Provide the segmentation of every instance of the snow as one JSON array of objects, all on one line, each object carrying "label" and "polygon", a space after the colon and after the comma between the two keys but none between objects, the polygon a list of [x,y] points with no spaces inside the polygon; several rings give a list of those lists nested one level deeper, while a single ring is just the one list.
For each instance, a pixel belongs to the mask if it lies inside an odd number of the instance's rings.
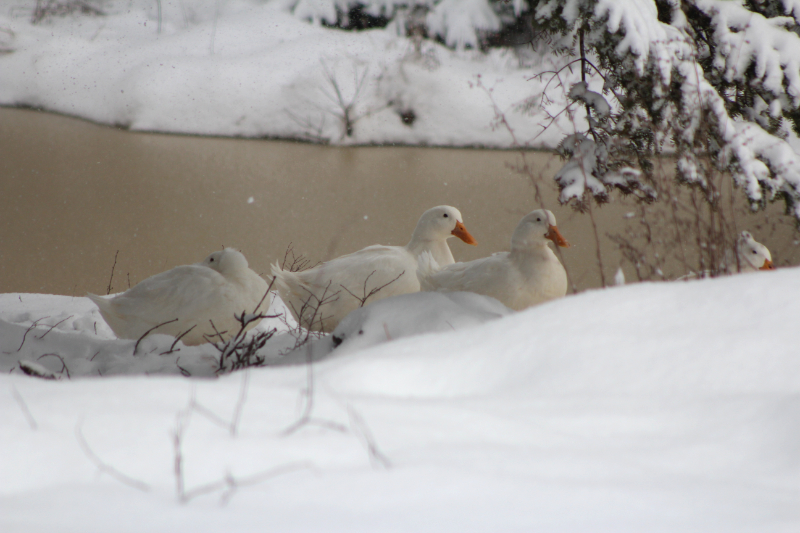
[{"label": "snow", "polygon": [[[1,531],[216,530],[303,531],[718,531],[789,532],[800,526],[800,455],[800,372],[794,317],[800,312],[800,269],[785,269],[709,280],[628,285],[574,295],[530,309],[455,329],[424,330],[429,319],[408,313],[417,306],[436,308],[439,304],[402,297],[362,309],[348,328],[362,328],[376,343],[346,346],[348,340],[312,365],[277,365],[204,380],[168,376],[67,379],[53,356],[37,362],[59,378],[55,381],[25,376],[13,363],[24,332],[39,317],[49,315],[28,333],[26,358],[52,351],[66,356],[82,343],[88,353],[107,342],[132,373],[142,373],[168,339],[155,337],[139,357],[131,358],[129,341],[115,341],[101,323],[94,334],[95,313],[87,299],[11,293],[0,297],[3,360],[0,448],[0,527]],[[208,347],[181,347],[181,366],[214,355]],[[386,339],[399,323],[410,336]],[[311,410],[305,410],[308,388],[314,390]],[[53,321],[74,315],[45,335]],[[183,476],[175,477],[176,456]]]},{"label": "snow", "polygon": [[[104,2],[105,16],[53,16],[33,25],[29,13],[10,0],[0,0],[0,45],[14,51],[0,55],[0,105],[20,105],[40,108],[135,130],[208,135],[295,138],[339,144],[369,144],[390,143],[459,146],[509,147],[515,142],[507,129],[491,127],[497,111],[485,92],[474,86],[479,74],[522,144],[536,137],[536,146],[555,146],[571,125],[564,119],[542,133],[546,110],[555,115],[567,101],[562,89],[549,91],[553,103],[521,113],[516,105],[543,90],[544,82],[531,78],[531,66],[543,71],[558,70],[567,60],[541,51],[527,53],[524,60],[509,49],[494,49],[485,54],[476,50],[451,50],[428,39],[419,43],[400,35],[397,26],[353,33],[306,22],[304,18],[330,21],[335,2],[306,0],[298,2],[244,0],[188,2],[163,0],[160,25],[156,1]],[[429,15],[450,17],[448,38],[469,44],[465,28],[473,23],[495,27],[445,2]],[[403,122],[400,115],[412,109],[416,118],[410,125]],[[352,128],[350,136],[343,115],[347,105]],[[364,76],[362,90],[356,94],[354,80]],[[479,13],[486,0],[470,0]],[[342,98],[334,96],[338,85]]]},{"label": "snow", "polygon": [[[800,270],[789,268],[717,279],[626,285],[574,295],[514,314],[489,299],[467,294],[417,294],[384,300],[350,314],[333,334],[296,347],[303,335],[276,297],[269,314],[247,337],[274,332],[263,349],[266,367],[220,374],[220,346],[186,346],[165,334],[119,341],[87,298],[17,293],[0,295],[0,531],[424,531],[790,532],[800,529],[800,363],[796,330]],[[530,73],[557,70],[567,62],[542,50],[521,57],[508,50],[472,51],[478,29],[496,26],[485,0],[440,1],[427,19],[456,50],[399,36],[398,27],[349,33],[320,26],[337,0],[132,1],[103,3],[107,15],[51,17],[36,26],[16,1],[0,5],[0,104],[33,106],[137,130],[252,137],[289,137],[341,144],[392,143],[512,147],[531,141],[549,147],[572,144],[573,157],[559,174],[565,200],[613,184],[629,186],[638,176],[633,168],[594,177],[600,156],[594,142],[574,131],[582,110],[541,130],[569,101],[564,89],[578,82],[578,69],[558,75],[559,89],[543,97],[546,81]],[[774,194],[797,190],[797,154],[753,123],[733,121],[682,40],[679,19],[670,26],[658,23],[652,1],[596,2],[593,16],[606,19],[605,31],[620,34],[616,53],[632,53],[635,69],[656,68],[666,85],[676,70],[683,78],[687,143],[693,139],[698,110],[711,108],[741,167],[738,180],[758,200],[761,182]],[[716,60],[735,78],[752,58],[768,89],[787,83],[786,98],[798,99],[797,36],[780,34],[759,17],[744,20],[740,3],[728,2],[714,16],[715,29],[729,46]],[[576,21],[583,1],[539,2],[535,14]],[[578,92],[603,117],[612,107],[592,81]],[[683,175],[699,183],[704,179],[691,160],[683,159]],[[778,113],[784,104],[775,99],[754,111]],[[398,4],[376,0],[365,3],[374,13]],[[784,0],[785,13],[800,13],[798,0]],[[416,119],[408,126],[399,117],[408,110]]]}]

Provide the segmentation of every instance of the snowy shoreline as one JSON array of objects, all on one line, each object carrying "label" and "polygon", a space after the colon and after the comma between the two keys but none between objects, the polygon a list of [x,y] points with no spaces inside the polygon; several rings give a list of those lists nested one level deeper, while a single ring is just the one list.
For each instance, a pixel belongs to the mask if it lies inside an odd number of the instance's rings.
[{"label": "snowy shoreline", "polygon": [[[83,116],[70,114],[45,108],[26,105],[0,105],[0,108],[33,112],[47,114],[65,118],[79,120],[88,124],[105,128],[112,128],[124,132],[192,138],[228,140],[243,140],[277,142],[298,143],[304,145],[337,148],[411,148],[453,150],[465,150],[509,152],[533,152],[556,153],[556,149],[546,146],[497,146],[480,144],[448,145],[430,145],[422,143],[406,143],[402,142],[353,144],[341,145],[333,143],[320,143],[313,140],[294,137],[278,137],[268,136],[252,137],[241,135],[226,135],[210,133],[172,132],[157,130],[132,130],[111,124],[96,122]],[[669,153],[662,157],[670,157]]]},{"label": "snowy shoreline", "polygon": [[[9,31],[5,44],[12,52],[0,56],[0,106],[29,106],[136,131],[252,138],[295,139],[343,145],[396,145],[507,148],[522,146],[553,148],[572,127],[561,119],[541,133],[546,111],[565,106],[566,94],[547,93],[555,101],[546,108],[531,107],[527,101],[543,88],[541,82],[530,78],[538,71],[555,69],[563,61],[544,53],[527,53],[524,60],[509,49],[491,49],[485,54],[478,51],[455,51],[427,40],[418,51],[410,39],[398,36],[395,28],[348,32],[309,24],[284,11],[278,1],[265,4],[238,0],[224,4],[216,21],[201,17],[193,24],[180,20],[176,11],[165,11],[161,35],[152,25],[154,13],[148,3],[100,17],[78,16],[53,17],[38,25],[5,15],[9,10],[0,10],[0,27]],[[495,107],[505,115],[515,134],[497,124]],[[352,133],[348,136],[341,111],[348,104]],[[208,50],[208,39],[213,35],[214,50]],[[577,79],[577,71],[566,77]]]}]

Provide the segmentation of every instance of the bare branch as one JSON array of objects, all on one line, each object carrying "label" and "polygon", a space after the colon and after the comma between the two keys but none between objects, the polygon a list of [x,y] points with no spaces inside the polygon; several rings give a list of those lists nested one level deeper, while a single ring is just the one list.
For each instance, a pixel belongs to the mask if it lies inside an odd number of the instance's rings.
[{"label": "bare branch", "polygon": [[73,317],[73,315],[69,315],[69,316],[63,319],[50,327],[45,333],[38,337],[39,340],[41,340],[51,331],[56,327],[64,322],[69,319]]},{"label": "bare branch", "polygon": [[196,324],[191,327],[176,337],[169,350],[160,354],[161,355],[167,355],[175,352],[181,349],[175,350],[175,347],[180,340],[186,335],[192,331],[196,326]]},{"label": "bare branch", "polygon": [[58,358],[61,361],[62,365],[62,370],[58,372],[61,373],[66,372],[68,379],[72,379],[71,378],[69,371],[65,362],[62,356],[59,355],[54,353],[48,353],[42,355],[37,358],[37,360],[40,360],[41,358],[49,356]]},{"label": "bare branch", "polygon": [[17,352],[19,352],[24,344],[26,340],[27,334],[38,325],[38,322],[47,318],[50,316],[46,316],[35,320],[34,321],[27,329],[23,335],[23,337],[20,345],[16,351]]},{"label": "bare branch", "polygon": [[243,373],[242,382],[240,386],[240,392],[234,412],[233,416],[233,420],[230,426],[230,432],[231,436],[236,437],[240,420],[247,394],[249,382],[249,372],[246,368]]},{"label": "bare branch", "polygon": [[149,329],[139,337],[139,338],[136,342],[134,347],[133,354],[135,356],[137,352],[138,347],[140,343],[145,337],[158,328],[165,325],[178,321],[180,319],[176,318],[171,320],[161,323]]},{"label": "bare branch", "polygon": [[124,484],[144,492],[150,492],[150,485],[124,474],[103,462],[91,449],[83,436],[81,427],[83,422],[81,419],[75,427],[75,435],[82,450],[87,456],[97,467],[100,471],[105,473]]},{"label": "bare branch", "polygon": [[119,251],[118,249],[115,254],[114,261],[114,262],[112,266],[111,273],[106,293],[107,295],[111,293],[113,277],[117,261],[117,258]]},{"label": "bare branch", "polygon": [[11,391],[14,398],[20,407],[32,430],[37,430],[38,426],[27,405],[23,398],[16,388],[16,387],[12,385]]},{"label": "bare branch", "polygon": [[339,284],[345,291],[359,301],[359,307],[363,307],[369,298],[384,288],[398,280],[405,274],[405,269],[396,277],[383,285],[374,288],[367,293],[366,287],[371,276],[377,272],[373,270],[365,279],[363,287],[363,296],[359,297],[352,292],[343,285]]},{"label": "bare branch", "polygon": [[350,427],[355,431],[357,435],[362,441],[366,447],[372,462],[381,466],[387,469],[391,467],[391,463],[387,456],[380,451],[370,429],[361,416],[355,410],[352,406],[348,405],[347,409],[350,420]]}]

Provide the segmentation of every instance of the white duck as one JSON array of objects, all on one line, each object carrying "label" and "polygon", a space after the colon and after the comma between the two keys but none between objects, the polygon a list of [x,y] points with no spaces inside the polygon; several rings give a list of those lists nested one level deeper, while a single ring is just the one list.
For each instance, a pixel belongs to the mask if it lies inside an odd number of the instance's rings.
[{"label": "white duck", "polygon": [[549,240],[562,247],[569,247],[568,243],[557,229],[555,217],[551,211],[542,209],[534,211],[523,217],[514,231],[511,240],[511,251],[498,253],[488,257],[464,263],[456,263],[439,269],[434,258],[425,254],[419,261],[418,276],[422,291],[469,291],[495,298],[511,309],[519,310],[566,295],[567,286],[566,272],[556,256],[547,244]]},{"label": "white duck", "polygon": [[124,293],[109,298],[90,294],[86,294],[98,307],[102,316],[117,336],[126,339],[137,339],[147,332],[177,336],[191,330],[180,339],[186,345],[204,344],[209,338],[214,342],[219,340],[214,328],[227,339],[239,331],[240,325],[233,314],[250,313],[267,309],[270,298],[265,299],[261,308],[256,309],[268,290],[267,282],[247,266],[248,262],[243,254],[230,248],[212,253],[201,263],[179,266],[146,279]]},{"label": "white duck", "polygon": [[331,332],[348,313],[364,305],[391,296],[419,291],[420,287],[416,275],[418,257],[424,252],[429,252],[438,263],[446,265],[454,263],[454,259],[447,242],[448,238],[455,236],[468,244],[476,245],[476,241],[465,228],[461,214],[456,208],[448,206],[438,206],[428,210],[420,217],[409,243],[404,246],[392,246],[374,245],[353,253],[336,258],[305,271],[293,272],[282,270],[277,263],[271,268],[279,294],[296,319],[302,326],[315,331]]},{"label": "white duck", "polygon": [[727,270],[730,273],[743,272],[754,272],[758,270],[771,270],[776,268],[772,262],[770,250],[764,245],[756,241],[748,231],[742,231],[736,245],[736,252],[738,259],[738,266],[736,258],[730,257],[728,261]]}]

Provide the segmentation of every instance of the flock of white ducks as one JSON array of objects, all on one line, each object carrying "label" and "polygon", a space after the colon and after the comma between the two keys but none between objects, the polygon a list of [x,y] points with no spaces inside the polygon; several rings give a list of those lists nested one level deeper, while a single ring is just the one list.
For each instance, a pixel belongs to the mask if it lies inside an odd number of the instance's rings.
[{"label": "flock of white ducks", "polygon": [[276,264],[272,268],[276,288],[281,298],[301,325],[314,331],[331,332],[345,316],[362,305],[392,296],[420,291],[420,285],[416,273],[419,258],[423,253],[430,254],[439,265],[450,265],[455,262],[447,240],[454,236],[471,245],[478,244],[464,226],[462,215],[455,207],[439,206],[428,210],[421,216],[408,244],[404,246],[391,246],[375,245],[328,261],[308,270],[297,272],[284,271]]},{"label": "flock of white ducks", "polygon": [[[492,297],[513,310],[520,310],[566,295],[567,273],[548,243],[564,248],[570,245],[559,231],[553,213],[544,209],[535,210],[522,218],[511,236],[511,250],[466,263],[456,263],[446,240],[455,237],[470,245],[478,244],[464,225],[461,213],[453,206],[437,206],[422,214],[406,246],[375,245],[326,262],[305,271],[291,272],[273,264],[274,287],[300,325],[314,331],[331,332],[352,310],[389,297],[421,291],[466,291]],[[239,331],[240,324],[234,314],[265,312],[269,304],[268,283],[251,269],[242,253],[230,248],[213,253],[199,264],[180,266],[146,279],[124,293],[109,298],[88,294],[118,338],[137,339],[152,332],[180,337],[184,344],[191,345],[228,338]],[[774,268],[769,250],[744,231],[737,242],[737,259],[731,258],[729,270],[742,272]]]}]

